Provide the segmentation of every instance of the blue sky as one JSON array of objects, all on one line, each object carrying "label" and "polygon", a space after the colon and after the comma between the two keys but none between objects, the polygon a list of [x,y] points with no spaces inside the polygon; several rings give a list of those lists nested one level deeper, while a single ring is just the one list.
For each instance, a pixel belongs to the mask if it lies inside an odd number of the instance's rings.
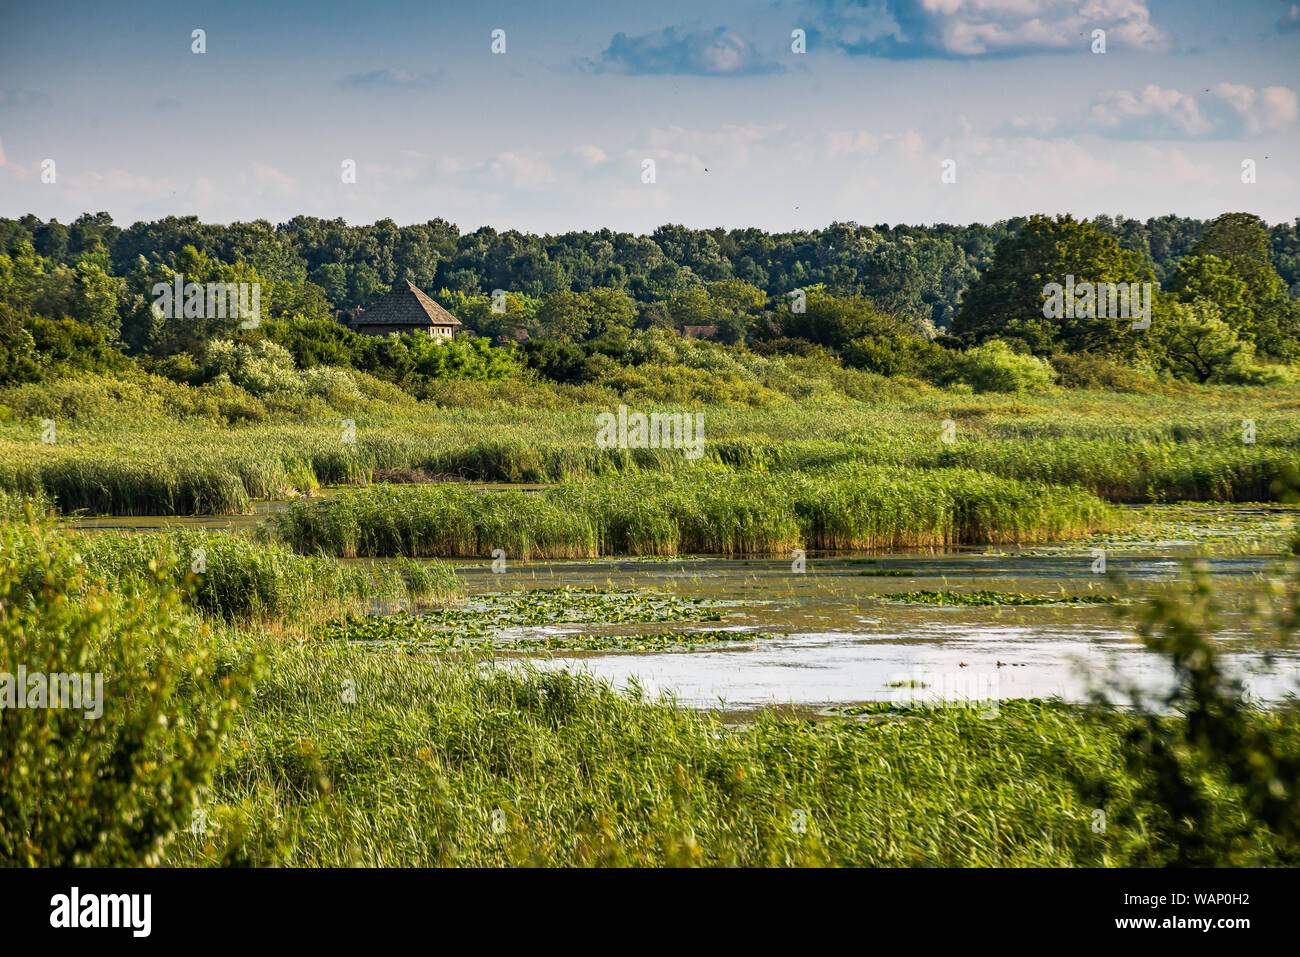
[{"label": "blue sky", "polygon": [[[107,209],[119,223],[184,213],[219,222],[309,214],[366,223],[385,216],[406,224],[441,216],[469,229],[485,225],[545,232],[605,227],[645,232],[666,221],[701,227],[815,228],[835,221],[928,223],[986,221],[1035,212],[1211,216],[1229,210],[1250,210],[1273,222],[1300,216],[1300,5],[1279,0],[1221,2],[1138,0],[783,0],[773,3],[712,2],[297,2],[17,4],[0,4],[0,215],[74,216]],[[192,53],[193,30],[206,30],[206,53]],[[341,163],[356,161],[356,183],[342,183]],[[1256,161],[1256,183],[1242,183],[1242,162]],[[491,52],[494,29],[505,30],[505,54]],[[41,163],[55,160],[56,182],[42,183]],[[941,182],[944,160],[955,161],[956,183]],[[1091,52],[1096,29],[1106,33],[1106,53]],[[791,50],[796,28],[806,34],[806,53]],[[655,183],[641,182],[646,159],[655,160]]]}]

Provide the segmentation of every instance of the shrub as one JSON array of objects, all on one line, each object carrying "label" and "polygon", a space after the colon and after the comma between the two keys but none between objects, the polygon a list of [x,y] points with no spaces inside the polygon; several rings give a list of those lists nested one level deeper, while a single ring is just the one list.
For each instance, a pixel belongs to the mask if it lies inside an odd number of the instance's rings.
[{"label": "shrub", "polygon": [[0,524],[0,672],[15,676],[21,666],[30,674],[85,676],[91,689],[101,674],[97,706],[0,709],[0,866],[138,866],[158,863],[173,836],[187,824],[219,761],[219,746],[249,684],[252,662],[221,659],[204,627],[183,609],[181,590],[165,582],[161,573],[131,583],[95,584],[78,561],[68,537],[31,515]]},{"label": "shrub", "polygon": [[1004,341],[991,340],[962,353],[955,363],[956,372],[959,378],[973,387],[976,392],[993,392],[1016,393],[1039,392],[1049,388],[1056,376],[1055,371],[1047,361],[1032,355],[1015,353]]},{"label": "shrub", "polygon": [[1170,390],[1164,386],[1142,370],[1120,364],[1104,357],[1083,354],[1077,355],[1059,354],[1051,357],[1051,363],[1059,377],[1059,384],[1065,387],[1091,389],[1136,394],[1154,394]]},{"label": "shrub", "polygon": [[[1254,707],[1217,645],[1221,611],[1204,568],[1194,568],[1187,588],[1151,599],[1138,613],[1138,631],[1148,648],[1166,657],[1176,678],[1170,692],[1151,702],[1134,692],[1140,715],[1124,741],[1126,762],[1137,786],[1117,804],[1118,824],[1140,823],[1146,839],[1136,863],[1146,866],[1252,865],[1271,859],[1293,864],[1300,860],[1300,737],[1278,715]],[[1300,627],[1300,580],[1291,581],[1262,624],[1277,644],[1293,644]]]}]

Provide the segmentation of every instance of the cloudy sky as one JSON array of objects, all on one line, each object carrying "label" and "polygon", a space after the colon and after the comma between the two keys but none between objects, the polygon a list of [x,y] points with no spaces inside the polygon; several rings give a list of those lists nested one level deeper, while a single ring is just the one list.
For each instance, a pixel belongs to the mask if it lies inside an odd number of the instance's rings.
[{"label": "cloudy sky", "polygon": [[[442,216],[469,230],[482,225],[546,232],[604,227],[648,232],[661,223],[794,230],[850,220],[868,224],[989,221],[1034,212],[1212,216],[1227,210],[1250,210],[1273,222],[1300,217],[1300,4],[1275,0],[839,0],[595,2],[579,0],[369,2],[230,0],[218,3],[0,3],[0,215],[72,218],[84,211],[108,210],[119,223],[183,213],[218,222],[308,214],[366,223],[387,216],[405,224]],[[343,161],[355,161],[356,183],[343,183]],[[1255,162],[1256,183],[1241,182],[1246,160]],[[205,30],[206,53],[193,53],[196,29]],[[504,31],[505,53],[492,52],[494,30]],[[41,181],[46,160],[54,160],[55,182]],[[646,159],[654,161],[655,182],[642,182]],[[1096,30],[1104,30],[1105,52],[1094,52]],[[957,181],[941,181],[948,160]]]}]

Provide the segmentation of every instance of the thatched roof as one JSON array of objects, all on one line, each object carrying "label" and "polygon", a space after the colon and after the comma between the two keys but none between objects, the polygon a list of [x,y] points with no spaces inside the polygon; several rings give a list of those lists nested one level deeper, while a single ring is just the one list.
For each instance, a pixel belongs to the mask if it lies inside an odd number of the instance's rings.
[{"label": "thatched roof", "polygon": [[715,337],[718,331],[718,325],[686,325],[682,327],[682,333],[686,338],[711,339]]},{"label": "thatched roof", "polygon": [[459,320],[407,279],[396,282],[388,293],[360,312],[352,325],[408,325],[414,327],[443,326],[458,327],[462,325]]}]

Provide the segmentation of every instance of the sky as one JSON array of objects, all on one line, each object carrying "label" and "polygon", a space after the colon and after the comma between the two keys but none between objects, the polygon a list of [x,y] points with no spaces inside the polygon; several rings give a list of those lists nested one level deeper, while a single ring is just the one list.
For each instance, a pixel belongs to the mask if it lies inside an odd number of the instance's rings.
[{"label": "sky", "polygon": [[695,227],[813,229],[833,223],[982,223],[1033,213],[1212,216],[1246,210],[1274,223],[1300,217],[1300,4],[1275,0],[839,0],[592,2],[241,0],[221,3],[77,2],[46,4],[0,0],[0,217],[31,213],[67,223],[83,212],[107,211],[121,224],[179,214],[220,222],[312,215],[363,224],[387,217],[405,225],[442,217],[469,231],[484,225],[543,233],[605,228],[645,233],[669,221]]}]

